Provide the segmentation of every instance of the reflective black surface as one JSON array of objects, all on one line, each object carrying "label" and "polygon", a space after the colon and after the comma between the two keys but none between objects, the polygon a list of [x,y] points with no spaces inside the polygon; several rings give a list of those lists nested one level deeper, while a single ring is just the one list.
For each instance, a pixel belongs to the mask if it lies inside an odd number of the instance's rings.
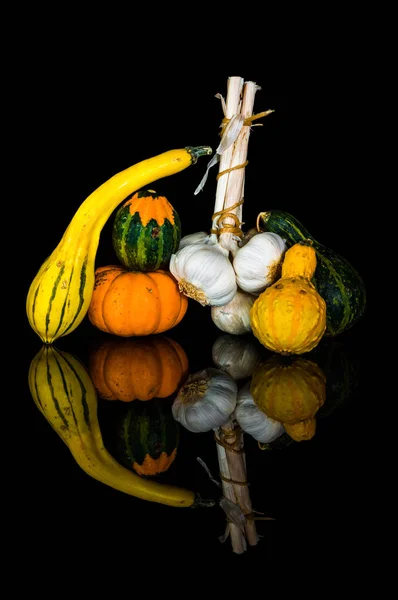
[{"label": "reflective black surface", "polygon": [[[238,558],[232,551],[229,538],[223,545],[217,538],[225,532],[225,514],[218,505],[205,509],[177,509],[137,500],[95,481],[79,468],[69,451],[36,408],[26,382],[30,363],[42,345],[25,318],[24,301],[30,282],[44,259],[54,248],[78,206],[101,183],[130,164],[172,148],[203,144],[217,146],[221,107],[213,94],[226,92],[226,73],[207,78],[187,80],[186,90],[179,79],[171,77],[166,98],[160,91],[146,88],[145,95],[120,94],[116,100],[110,90],[101,99],[88,93],[93,82],[88,79],[80,97],[64,89],[61,77],[55,81],[50,112],[39,102],[25,115],[30,142],[39,135],[43,141],[43,154],[30,163],[29,184],[25,187],[28,228],[32,233],[21,285],[19,319],[22,324],[23,344],[17,348],[18,380],[22,390],[11,410],[12,430],[18,435],[13,448],[18,457],[19,471],[14,488],[24,506],[16,523],[17,535],[23,539],[26,553],[34,555],[37,538],[56,554],[68,540],[81,558],[88,547],[92,553],[100,547],[115,556],[120,552],[139,563],[143,556],[153,562],[189,556],[192,561],[205,560],[211,570],[221,561],[244,565],[265,560],[268,567],[277,569],[284,560],[308,560],[309,564],[346,560],[360,545],[373,526],[366,518],[366,499],[372,484],[372,454],[368,420],[372,389],[369,377],[367,339],[369,314],[336,341],[337,347],[326,345],[320,358],[327,377],[327,400],[317,419],[317,430],[313,439],[262,452],[253,438],[244,436],[250,495],[254,509],[276,520],[255,522],[261,541]],[[287,87],[276,76],[268,82],[266,72],[241,73],[243,77],[255,79],[263,88],[256,99],[256,111],[275,108],[262,127],[254,128],[250,139],[244,211],[245,230],[253,226],[258,211],[277,206],[295,214],[318,240],[349,258],[367,282],[367,255],[360,245],[360,228],[352,178],[347,179],[349,158],[346,148],[338,165],[321,159],[328,146],[317,134],[321,110],[303,117],[313,142],[304,157],[301,143],[291,132],[304,127],[297,115],[292,118]],[[206,158],[194,167],[156,184],[157,191],[165,194],[179,212],[184,234],[210,229],[214,201],[215,169],[201,195],[192,195],[206,168]],[[200,456],[217,479],[218,465],[213,433],[193,434],[181,428],[177,458],[167,473],[167,479],[217,501],[219,492],[196,459]],[[190,301],[188,312],[180,324],[165,334],[180,343],[188,356],[190,373],[213,365],[211,349],[220,332],[211,321],[210,310]],[[86,318],[76,331],[55,343],[56,348],[75,354],[86,364],[99,336]],[[110,237],[111,219],[102,232],[97,258],[97,266],[115,262]],[[105,419],[109,409],[100,399],[99,417]],[[50,87],[45,83],[40,98],[44,99]],[[329,121],[325,130],[333,134]]]}]

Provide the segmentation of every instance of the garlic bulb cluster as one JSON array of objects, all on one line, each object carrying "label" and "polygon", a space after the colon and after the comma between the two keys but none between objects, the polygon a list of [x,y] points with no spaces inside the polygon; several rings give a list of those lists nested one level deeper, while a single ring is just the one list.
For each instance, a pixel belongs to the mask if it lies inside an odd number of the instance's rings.
[{"label": "garlic bulb cluster", "polygon": [[221,334],[215,341],[212,348],[212,358],[216,367],[226,372],[236,380],[244,379],[251,376],[258,365],[264,357],[264,347],[256,340],[246,339],[227,334]]},{"label": "garlic bulb cluster", "polygon": [[243,385],[238,394],[237,403],[235,410],[235,417],[242,430],[250,435],[259,442],[265,444],[273,441],[282,435],[285,431],[283,424],[268,417],[264,412],[259,409],[252,396],[250,390],[251,380]]},{"label": "garlic bulb cluster", "polygon": [[253,236],[246,244],[239,249],[233,260],[233,267],[235,271],[237,284],[244,291],[254,294],[259,294],[262,292],[277,279],[284,255],[287,248],[285,240],[277,234],[269,232],[264,232]]},{"label": "garlic bulb cluster", "polygon": [[241,335],[252,331],[250,319],[250,310],[257,297],[253,295],[238,289],[232,300],[223,306],[211,306],[211,319],[220,330],[233,335]]},{"label": "garlic bulb cluster", "polygon": [[219,306],[229,303],[237,292],[235,273],[227,251],[216,241],[207,244],[195,243],[187,245],[170,257],[169,270],[177,280],[180,292],[204,305]]},{"label": "garlic bulb cluster", "polygon": [[223,425],[234,411],[236,406],[238,389],[235,381],[229,374],[214,368],[207,368],[188,376],[185,382],[180,388],[177,395],[172,404],[172,412],[174,419],[188,430],[197,433],[207,432]]},{"label": "garlic bulb cluster", "polygon": [[192,244],[201,244],[206,245],[211,239],[210,235],[203,231],[199,231],[201,232],[197,232],[183,236],[180,241],[179,247],[178,249],[180,250],[185,247]]}]

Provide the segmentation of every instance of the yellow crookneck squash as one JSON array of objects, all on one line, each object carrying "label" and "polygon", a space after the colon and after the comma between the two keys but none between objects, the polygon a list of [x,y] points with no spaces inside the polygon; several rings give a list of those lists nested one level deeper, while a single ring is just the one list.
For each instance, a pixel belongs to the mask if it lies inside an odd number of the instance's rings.
[{"label": "yellow crookneck squash", "polygon": [[250,388],[251,393],[256,404],[268,417],[283,423],[286,431],[290,437],[296,441],[310,440],[314,436],[316,429],[316,420],[315,416],[319,408],[324,404],[326,397],[326,376],[320,367],[314,362],[299,356],[284,357],[279,355],[275,355],[259,365],[253,373]]},{"label": "yellow crookneck squash", "polygon": [[94,287],[95,260],[101,231],[110,216],[120,203],[135,191],[157,180],[179,172],[197,162],[198,157],[211,154],[212,150],[207,146],[172,150],[140,162],[115,175],[103,184],[85,199],[73,217],[58,245],[42,265],[30,286],[27,296],[26,305],[27,317],[32,328],[44,343],[51,343],[75,330],[86,315]]},{"label": "yellow crookneck squash", "polygon": [[253,333],[262,344],[269,350],[285,355],[306,353],[313,349],[319,342],[324,334],[326,327],[326,304],[311,282],[316,266],[316,252],[309,241],[295,244],[286,252],[282,266],[282,274],[280,279],[264,291],[255,301],[250,312],[250,319]]}]

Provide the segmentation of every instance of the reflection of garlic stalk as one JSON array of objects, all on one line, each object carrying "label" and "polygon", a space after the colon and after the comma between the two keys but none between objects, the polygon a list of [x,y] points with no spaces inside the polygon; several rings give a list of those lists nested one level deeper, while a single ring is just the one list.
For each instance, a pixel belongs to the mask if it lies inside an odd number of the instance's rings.
[{"label": "reflection of garlic stalk", "polygon": [[172,412],[174,419],[190,431],[195,433],[206,432],[219,427],[226,422],[235,409],[237,398],[237,384],[230,375],[218,369],[212,368],[207,368],[188,376],[185,382],[180,388],[172,404]]},{"label": "reflection of garlic stalk", "polygon": [[205,244],[189,244],[171,256],[169,266],[170,271],[177,280],[179,289],[182,293],[203,305],[220,306],[229,303],[237,292],[235,273],[228,255],[228,251],[223,249],[218,242]]},{"label": "reflection of garlic stalk", "polygon": [[251,376],[257,366],[264,357],[264,347],[256,340],[247,339],[226,334],[221,334],[215,341],[212,348],[212,358],[216,367],[226,372],[236,380],[239,380]]},{"label": "reflection of garlic stalk", "polygon": [[250,320],[250,310],[257,297],[238,289],[238,291],[230,302],[222,306],[212,306],[211,311],[211,317],[216,326],[222,331],[235,335],[240,335],[252,331]]},{"label": "reflection of garlic stalk", "polygon": [[190,234],[185,235],[181,238],[178,250],[180,250],[186,246],[193,244],[202,244],[204,245],[208,243],[210,239],[210,235],[203,231],[199,231],[201,232],[197,232]]},{"label": "reflection of garlic stalk", "polygon": [[285,430],[283,424],[270,418],[262,411],[258,407],[254,401],[250,391],[250,380],[239,389],[237,404],[235,410],[235,417],[242,430],[250,435],[259,442],[264,444],[272,442],[283,434]]},{"label": "reflection of garlic stalk", "polygon": [[284,239],[277,234],[269,232],[264,232],[254,236],[243,246],[238,251],[233,260],[233,267],[235,271],[238,286],[243,290],[253,294],[258,294],[263,291],[277,279],[285,251],[287,247]]}]

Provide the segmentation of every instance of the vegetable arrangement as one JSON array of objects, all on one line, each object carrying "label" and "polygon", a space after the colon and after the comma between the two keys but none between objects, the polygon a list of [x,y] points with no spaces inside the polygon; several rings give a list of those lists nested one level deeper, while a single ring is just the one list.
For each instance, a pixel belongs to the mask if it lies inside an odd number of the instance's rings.
[{"label": "vegetable arrangement", "polygon": [[[220,96],[224,114],[220,143],[195,194],[202,190],[211,167],[219,163],[216,195],[210,231],[191,232],[183,238],[180,217],[168,199],[147,186],[157,180],[178,173],[213,151],[207,146],[172,150],[133,165],[105,182],[84,201],[72,219],[58,245],[41,266],[28,291],[25,307],[30,326],[45,344],[30,364],[29,385],[35,404],[68,447],[80,467],[96,479],[131,496],[172,506],[193,506],[201,503],[192,491],[161,484],[152,478],[168,470],[176,458],[179,424],[194,433],[212,432],[216,440],[224,493],[245,511],[243,517],[248,543],[258,543],[252,519],[246,518],[252,508],[246,487],[246,466],[243,453],[243,432],[251,436],[264,448],[312,439],[316,431],[316,415],[328,414],[348,396],[355,378],[335,339],[356,324],[366,309],[366,291],[360,275],[346,259],[317,241],[292,214],[279,209],[259,212],[255,227],[244,233],[242,217],[248,142],[253,122],[272,113],[272,109],[253,115],[254,97],[259,88],[254,82],[231,76],[226,101]],[[213,366],[189,374],[188,358],[180,344],[162,334],[182,322],[191,300],[209,309],[209,318],[224,334],[213,344]],[[88,370],[76,357],[56,349],[52,344],[61,337],[74,332],[86,315],[92,326],[105,334],[105,340],[90,355]],[[97,416],[97,396],[122,407],[112,456],[105,447]],[[97,248],[104,225],[117,207],[112,230],[112,244],[118,263],[95,267]],[[332,356],[325,349],[325,336],[338,349]],[[243,552],[242,531],[238,529],[236,547]],[[339,357],[338,377],[332,376]]]},{"label": "vegetable arrangement", "polygon": [[52,343],[62,336],[69,334],[79,326],[88,311],[94,290],[95,280],[95,260],[101,231],[110,216],[120,203],[132,193],[158,179],[175,174],[196,163],[200,156],[211,154],[212,150],[207,145],[194,148],[190,147],[183,149],[169,151],[138,163],[112,177],[91,194],[81,205],[73,217],[58,245],[42,265],[30,286],[26,302],[26,310],[30,325],[44,343]]},{"label": "vegetable arrangement", "polygon": [[279,209],[258,213],[256,227],[244,232],[242,228],[242,210],[244,199],[245,167],[247,163],[247,149],[251,127],[256,119],[271,114],[272,110],[253,115],[254,97],[259,87],[252,81],[245,82],[239,76],[228,79],[228,92],[226,102],[221,96],[224,114],[220,143],[196,192],[203,188],[210,168],[219,161],[216,195],[210,233],[199,231],[182,237],[178,251],[170,257],[170,270],[177,280],[180,291],[188,297],[211,309],[211,318],[217,327],[226,333],[237,335],[252,332],[267,349],[282,355],[299,355],[309,352],[318,345],[324,335],[333,337],[343,333],[354,325],[364,313],[366,306],[366,293],[363,281],[355,269],[346,259],[317,241],[293,215]]}]

